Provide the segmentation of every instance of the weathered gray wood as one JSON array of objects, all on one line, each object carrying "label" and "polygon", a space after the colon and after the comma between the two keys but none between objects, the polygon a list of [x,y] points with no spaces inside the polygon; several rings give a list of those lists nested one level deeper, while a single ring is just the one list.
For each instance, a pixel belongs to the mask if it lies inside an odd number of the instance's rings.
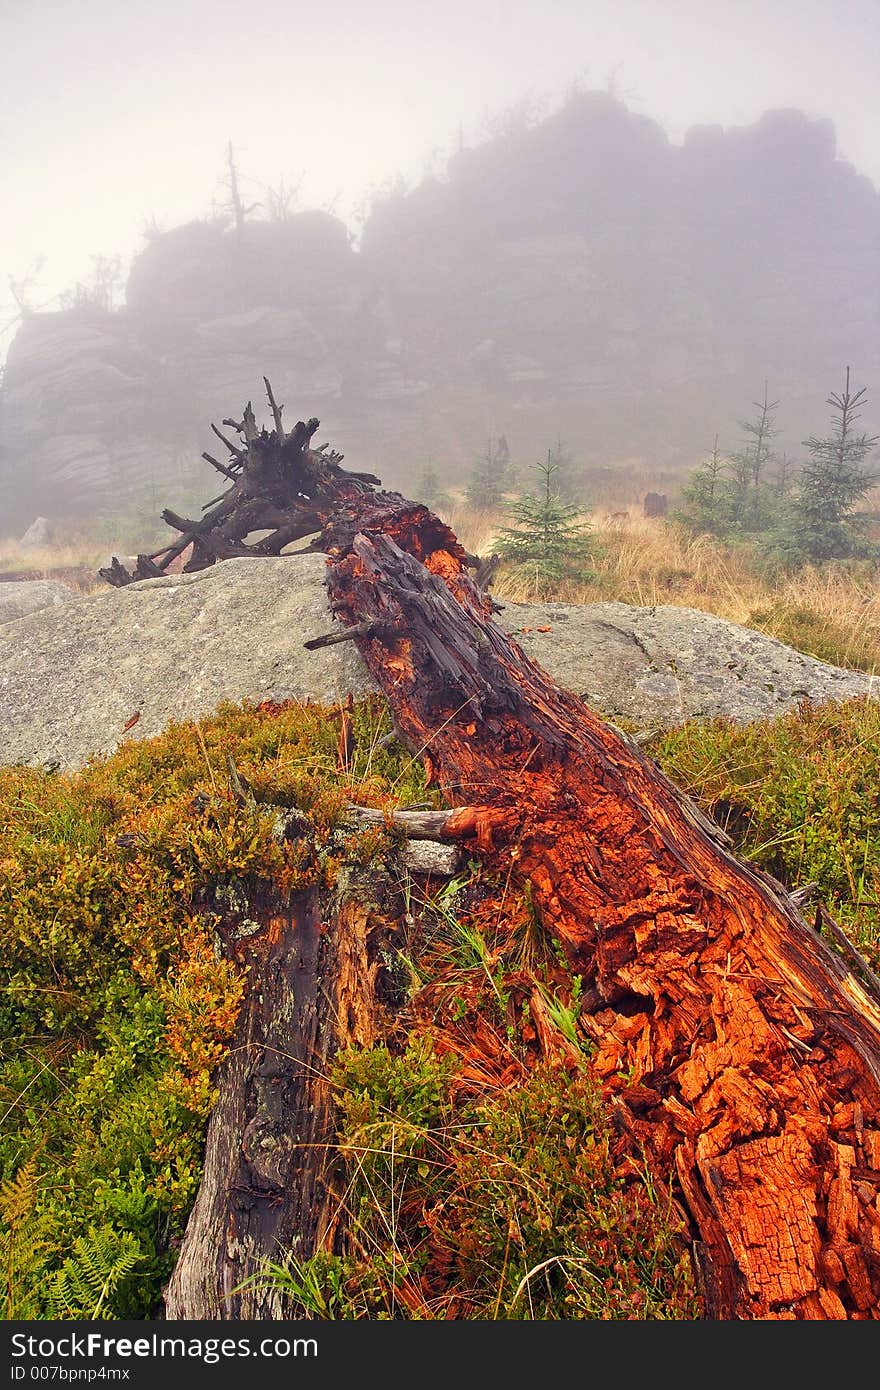
[{"label": "weathered gray wood", "polygon": [[388,812],[349,803],[346,813],[349,819],[361,824],[381,826],[389,823],[412,839],[428,841],[453,841],[456,837],[453,817],[461,815],[463,808],[453,810],[403,810]]},{"label": "weathered gray wood", "polygon": [[[289,542],[319,531],[336,507],[380,485],[378,479],[367,473],[348,473],[340,467],[341,454],[313,451],[309,446],[320,421],[315,417],[298,421],[288,433],[282,424],[282,407],[276,400],[268,378],[263,377],[275,430],[258,429],[251,402],[247,403],[241,421],[223,420],[242,437],[238,446],[213,423],[211,429],[229,450],[230,460],[224,464],[206,451],[201,456],[230,482],[228,490],[203,508],[204,515],[198,520],[181,516],[167,507],[161,514],[164,521],[182,534],[180,540],[148,557],[155,567],[149,577],[163,574],[174,557],[190,545],[194,548],[184,569],[191,573],[226,558],[279,554]],[[117,560],[99,571],[101,577],[118,588],[145,576],[145,572],[131,573]],[[247,543],[248,535],[261,530],[271,533],[252,544]]]},{"label": "weathered gray wood", "polygon": [[267,1262],[282,1263],[287,1255],[306,1257],[344,1242],[344,1225],[333,1182],[335,1115],[329,1069],[334,1051],[352,1041],[369,1046],[378,1036],[382,1012],[377,989],[381,955],[402,908],[393,898],[392,880],[380,873],[342,871],[332,894],[312,889],[294,894],[286,905],[273,896],[250,902],[235,894],[218,932],[223,951],[249,973],[232,1048],[217,1077],[218,1099],[209,1123],[202,1179],[175,1270],[164,1295],[168,1319],[201,1320],[277,1319],[297,1315],[288,1300],[259,1277]]},{"label": "weathered gray wood", "polygon": [[305,641],[302,645],[308,650],[316,650],[354,640],[360,637],[374,636],[379,630],[380,626],[374,622],[366,622],[347,628],[341,628],[335,631],[321,635],[313,639]]}]

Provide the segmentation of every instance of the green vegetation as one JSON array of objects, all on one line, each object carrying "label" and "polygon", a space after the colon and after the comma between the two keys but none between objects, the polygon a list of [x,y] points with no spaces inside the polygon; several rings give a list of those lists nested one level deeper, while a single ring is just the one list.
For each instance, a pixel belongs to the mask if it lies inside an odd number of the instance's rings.
[{"label": "green vegetation", "polygon": [[452,504],[452,500],[449,494],[442,490],[436,468],[429,462],[425,467],[422,472],[413,494],[415,499],[421,501],[433,511],[447,511]]},{"label": "green vegetation", "polygon": [[562,500],[557,486],[560,463],[555,459],[552,451],[548,451],[547,460],[534,465],[539,477],[538,489],[520,495],[508,508],[508,513],[514,524],[501,530],[497,545],[498,553],[528,574],[536,594],[548,593],[584,555],[587,525],[582,518],[582,506]]},{"label": "green vegetation", "polygon": [[811,437],[804,442],[810,456],[800,471],[791,510],[792,520],[790,546],[796,556],[821,561],[866,553],[862,532],[864,520],[853,513],[876,479],[866,470],[865,461],[880,437],[856,433],[856,422],[866,401],[865,389],[850,391],[850,370],[847,366],[844,391],[832,393],[827,402],[832,408],[832,434],[822,438]]},{"label": "green vegetation", "polygon": [[564,443],[560,435],[548,451],[547,462],[554,466],[554,489],[563,501],[577,503],[585,510],[587,502],[582,468],[578,464],[574,456]]},{"label": "green vegetation", "polygon": [[761,533],[766,530],[772,516],[772,504],[773,494],[768,486],[768,467],[776,460],[771,441],[779,432],[775,423],[775,412],[779,405],[778,401],[769,402],[766,381],[762,401],[753,403],[756,414],[752,420],[740,422],[746,438],[742,447],[731,454],[722,503],[725,515],[725,531],[733,535]]},{"label": "green vegetation", "polygon": [[[72,777],[17,766],[0,771],[0,940],[8,975],[2,998],[0,1201],[6,1317],[25,1318],[150,1317],[156,1310],[199,1182],[205,1127],[214,1099],[213,1077],[232,1035],[243,983],[214,950],[217,891],[269,881],[285,889],[334,880],[342,861],[371,862],[388,851],[385,833],[352,834],[340,817],[348,796],[379,807],[425,799],[423,771],[395,746],[379,747],[389,720],[374,700],[354,707],[354,746],[342,768],[333,711],[295,706],[226,706],[204,723],[173,725],[161,738],[130,744]],[[397,967],[409,995],[398,1031],[382,1046],[338,1056],[332,1078],[340,1105],[339,1164],[351,1235],[346,1255],[280,1263],[265,1272],[315,1318],[686,1319],[700,1316],[679,1218],[668,1191],[615,1163],[613,1128],[590,1072],[590,1043],[580,1016],[582,988],[530,899],[473,864],[427,896],[409,887],[410,924]],[[803,708],[777,721],[742,727],[723,721],[688,724],[657,739],[651,750],[661,766],[734,834],[739,852],[795,886],[810,882],[868,959],[880,964],[880,701]],[[313,843],[275,839],[271,804],[296,805],[314,827]],[[265,808],[238,802],[228,785],[227,754]]]},{"label": "green vegetation", "polygon": [[[313,707],[223,707],[210,722],[174,725],[161,738],[130,744],[72,777],[18,767],[0,771],[1,934],[10,977],[2,1000],[0,1095],[6,1122],[0,1148],[6,1317],[149,1317],[157,1308],[199,1181],[205,1125],[214,1100],[213,1075],[231,1040],[243,983],[215,952],[212,934],[218,889],[272,882],[291,891],[311,881],[332,882],[343,859],[365,862],[388,849],[384,833],[351,834],[339,817],[347,797],[382,806],[424,798],[422,769],[399,751],[378,747],[389,724],[381,706],[371,701],[353,710],[354,751],[342,769],[332,712]],[[300,1281],[303,1307],[318,1316],[521,1317],[690,1317],[697,1309],[677,1211],[640,1175],[622,1180],[614,1174],[609,1121],[587,1069],[588,1046],[578,1027],[580,978],[571,978],[526,895],[501,894],[475,864],[427,898],[409,897],[418,924],[400,967],[411,983],[411,1042],[346,1054],[337,1061],[341,1160],[349,1171],[355,1254],[347,1264],[323,1257],[276,1277]],[[271,804],[296,805],[313,823],[318,852],[274,837]],[[533,987],[560,1052],[555,1066],[540,1065],[528,992]],[[239,803],[226,782],[229,754],[241,778],[268,807]],[[431,1041],[438,1029],[455,1045],[441,1056]]]},{"label": "green vegetation", "polygon": [[[368,860],[382,849],[383,833],[357,836],[340,824],[345,797],[385,806],[390,795],[416,800],[424,794],[422,769],[400,753],[376,746],[389,724],[379,705],[368,703],[354,711],[355,750],[348,768],[337,769],[337,726],[320,707],[223,707],[210,722],[173,725],[160,739],[130,744],[72,777],[21,767],[0,769],[0,942],[6,977],[0,1003],[0,1112],[5,1117],[0,1145],[0,1259],[4,1268],[5,1314],[9,1317],[148,1317],[174,1262],[176,1246],[198,1186],[205,1126],[214,1098],[212,1075],[232,1035],[243,983],[214,950],[216,890],[270,880],[285,892],[312,882],[333,881],[341,860]],[[297,806],[314,826],[314,840],[276,841],[271,811],[237,803],[228,786],[227,756],[263,801]]]},{"label": "green vegetation", "polygon": [[752,541],[771,562],[792,566],[869,556],[872,549],[864,540],[865,519],[855,511],[876,480],[865,465],[879,438],[856,432],[856,423],[867,400],[865,387],[851,392],[848,366],[843,392],[830,394],[826,403],[832,407],[831,433],[802,441],[809,455],[795,474],[787,455],[779,459],[771,447],[777,432],[774,413],[780,402],[769,402],[766,384],[762,402],[755,402],[756,417],[741,425],[747,437],[745,445],[724,460],[719,453],[717,435],[712,455],[695,469],[682,486],[682,502],[675,519],[693,534],[708,533],[730,541]]},{"label": "green vegetation", "polygon": [[725,510],[725,492],[727,460],[723,459],[719,451],[718,438],[716,434],[711,455],[702,461],[691,473],[685,481],[681,490],[681,505],[675,517],[686,529],[695,534],[717,534],[722,528],[722,520]]},{"label": "green vegetation", "polygon": [[814,707],[806,701],[799,711],[776,720],[741,726],[722,720],[690,723],[667,733],[650,749],[668,775],[688,792],[734,836],[738,852],[793,887],[816,884],[816,899],[827,905],[871,964],[880,962],[880,700],[863,699]]},{"label": "green vegetation", "polygon": [[466,492],[468,502],[478,512],[492,511],[502,505],[505,493],[511,484],[513,477],[513,472],[508,444],[504,436],[487,441],[486,449],[475,462]]},{"label": "green vegetation", "polygon": [[335,1071],[342,1116],[340,1146],[346,1165],[355,1254],[344,1257],[322,1257],[270,1267],[267,1280],[289,1293],[307,1314],[317,1318],[546,1320],[557,1319],[692,1319],[700,1316],[679,1217],[668,1197],[660,1197],[643,1174],[624,1184],[614,1170],[611,1120],[585,1064],[572,1069],[539,1065],[518,1085],[466,1104],[456,1099],[454,1061],[438,1058],[424,1042],[413,1042],[397,1057],[385,1048],[342,1054]]}]

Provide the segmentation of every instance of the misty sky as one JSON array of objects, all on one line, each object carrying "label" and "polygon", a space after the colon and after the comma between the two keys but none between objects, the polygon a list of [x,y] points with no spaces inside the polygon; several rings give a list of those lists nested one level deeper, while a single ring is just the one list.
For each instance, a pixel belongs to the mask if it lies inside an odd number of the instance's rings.
[{"label": "misty sky", "polygon": [[8,276],[21,277],[39,254],[47,258],[33,302],[42,303],[89,272],[90,253],[132,255],[147,221],[166,227],[206,214],[222,193],[225,142],[234,141],[248,200],[259,201],[266,185],[305,176],[299,200],[305,206],[331,205],[348,221],[367,194],[399,173],[415,181],[456,146],[460,126],[469,144],[486,131],[485,115],[505,110],[531,92],[558,100],[576,79],[586,87],[611,87],[632,108],[659,121],[675,140],[694,123],[749,124],[767,108],[791,106],[835,120],[840,153],[880,186],[880,0],[469,0],[259,0],[0,0],[0,306],[6,304]]}]

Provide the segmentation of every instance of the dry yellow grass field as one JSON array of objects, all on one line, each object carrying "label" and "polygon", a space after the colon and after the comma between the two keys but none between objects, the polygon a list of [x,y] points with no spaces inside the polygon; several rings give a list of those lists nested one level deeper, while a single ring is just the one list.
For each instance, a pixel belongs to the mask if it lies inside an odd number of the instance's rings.
[{"label": "dry yellow grass field", "polygon": [[0,539],[0,581],[27,578],[56,578],[85,593],[103,585],[97,576],[97,569],[108,562],[109,554],[107,547],[84,536],[73,536],[67,544],[35,547],[23,547],[15,539]]},{"label": "dry yellow grass field", "polygon": [[[589,541],[583,561],[584,576],[562,581],[554,595],[560,601],[583,603],[612,600],[645,606],[667,604],[702,609],[764,632],[818,658],[839,665],[880,672],[880,577],[876,567],[868,564],[803,569],[786,575],[762,566],[746,548],[733,547],[707,535],[689,537],[668,521],[643,517],[640,508],[631,508],[625,516],[600,509],[590,516]],[[476,513],[459,504],[445,516],[466,547],[478,554],[489,554],[504,522],[503,516]],[[502,570],[493,584],[493,592],[512,601],[528,601],[536,597],[536,586],[529,576]]]}]

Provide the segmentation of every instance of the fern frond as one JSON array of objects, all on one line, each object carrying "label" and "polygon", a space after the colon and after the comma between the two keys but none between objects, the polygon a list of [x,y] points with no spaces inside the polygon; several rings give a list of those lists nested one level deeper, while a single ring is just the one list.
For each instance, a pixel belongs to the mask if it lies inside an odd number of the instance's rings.
[{"label": "fern frond", "polygon": [[5,1289],[5,1320],[29,1320],[39,1316],[39,1294],[45,1271],[45,1257],[52,1244],[47,1238],[52,1223],[49,1216],[37,1210],[40,1182],[36,1155],[32,1155],[19,1169],[13,1178],[7,1179],[0,1187],[0,1259]]},{"label": "fern frond", "polygon": [[0,1217],[13,1230],[20,1228],[34,1213],[39,1183],[36,1156],[32,1155],[19,1169],[14,1177],[5,1181],[0,1188]]},{"label": "fern frond", "polygon": [[94,1319],[113,1315],[103,1311],[107,1302],[122,1282],[132,1273],[143,1258],[143,1252],[135,1236],[130,1233],[117,1231],[108,1224],[99,1228],[91,1227],[86,1235],[74,1241],[73,1252],[49,1280],[47,1296],[51,1316],[58,1318]]}]

